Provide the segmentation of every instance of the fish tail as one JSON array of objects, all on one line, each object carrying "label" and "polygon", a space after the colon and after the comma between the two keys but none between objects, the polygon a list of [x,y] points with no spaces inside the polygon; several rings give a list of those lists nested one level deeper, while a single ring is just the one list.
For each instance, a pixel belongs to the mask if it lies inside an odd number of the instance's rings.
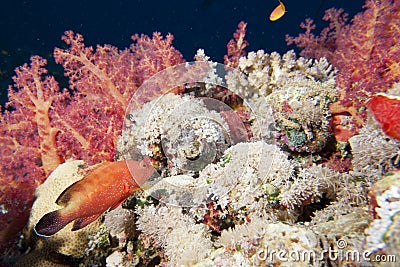
[{"label": "fish tail", "polygon": [[40,236],[48,237],[53,235],[59,231],[63,228],[70,222],[73,220],[68,218],[64,216],[62,216],[61,210],[57,210],[46,214],[41,218],[34,228],[35,233]]},{"label": "fish tail", "polygon": [[96,214],[91,216],[80,218],[75,220],[73,226],[72,231],[75,231],[81,229],[94,221],[102,214]]}]

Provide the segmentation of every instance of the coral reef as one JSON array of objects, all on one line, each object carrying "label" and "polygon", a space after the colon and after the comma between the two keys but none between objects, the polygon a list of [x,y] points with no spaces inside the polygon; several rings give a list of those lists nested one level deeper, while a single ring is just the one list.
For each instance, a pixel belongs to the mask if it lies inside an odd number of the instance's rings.
[{"label": "coral reef", "polygon": [[[1,157],[11,159],[12,152],[22,144],[19,162],[30,153],[37,160],[50,151],[58,162],[47,170],[41,162],[28,161],[24,164],[40,174],[35,180],[29,176],[27,189],[15,179],[18,190],[32,190],[43,181],[46,171],[51,176],[38,187],[27,230],[21,241],[20,251],[25,252],[16,265],[55,266],[75,265],[86,266],[312,266],[368,265],[368,259],[349,258],[347,253],[367,251],[375,255],[397,255],[399,246],[399,215],[398,165],[393,158],[398,155],[399,141],[385,135],[367,111],[352,102],[349,114],[333,113],[332,104],[342,105],[348,91],[335,83],[337,73],[325,58],[313,59],[298,58],[292,50],[282,55],[261,51],[244,53],[246,23],[241,23],[229,46],[224,65],[212,62],[201,49],[195,55],[196,62],[179,64],[183,62],[180,53],[171,46],[172,35],[163,38],[156,32],[153,37],[134,35],[132,47],[121,51],[111,46],[85,47],[82,36],[67,32],[63,38],[70,49],[55,49],[56,62],[62,64],[70,81],[70,91],[60,91],[51,77],[45,78],[44,61],[34,57],[31,66],[23,66],[15,79],[18,90],[10,89],[13,102],[1,118],[2,139],[7,148]],[[55,198],[88,171],[84,167],[101,161],[138,159],[143,155],[149,156],[159,175],[153,176],[120,206],[103,214],[97,221],[80,230],[71,232],[70,224],[49,239],[32,234],[32,228],[44,214],[58,209]],[[33,119],[37,111],[25,111],[17,100],[31,98],[38,103],[35,94],[45,102],[50,97],[47,108],[48,126],[44,132]],[[351,33],[371,16],[370,11],[383,5],[391,9],[398,5],[385,0],[378,3],[367,2],[367,10],[345,28]],[[364,84],[368,94],[356,94],[355,101],[362,102],[375,88],[368,76]],[[42,146],[40,133],[45,135],[55,130],[52,146]],[[118,184],[118,180],[107,173],[98,187]],[[354,120],[362,118],[362,123],[349,130],[346,116]],[[2,167],[0,177],[5,180],[13,170]],[[30,83],[23,87],[22,77],[35,80],[37,88]],[[10,207],[0,202],[0,213],[8,213]],[[25,194],[24,205],[31,203],[33,198]],[[16,123],[28,116],[27,125]],[[337,257],[331,257],[331,250],[341,252]],[[61,119],[59,109],[68,114]],[[389,93],[396,95],[396,84]],[[18,205],[18,212],[29,210]],[[340,13],[336,13],[336,21],[342,19]],[[396,16],[384,15],[395,21]],[[83,160],[68,161],[70,157]],[[47,114],[43,108],[39,115]],[[12,216],[6,225],[15,220]],[[31,143],[31,149],[23,149]]]},{"label": "coral reef", "polygon": [[[167,264],[173,264],[208,266],[219,264],[231,265],[237,260],[244,264],[262,264],[263,257],[256,253],[265,249],[278,249],[285,244],[271,245],[272,240],[281,240],[287,242],[285,249],[308,249],[319,255],[324,248],[319,246],[319,239],[323,239],[327,247],[341,237],[346,236],[355,240],[350,248],[361,248],[362,240],[354,239],[354,234],[360,236],[369,223],[369,215],[360,208],[356,220],[351,213],[355,206],[365,207],[367,186],[349,174],[340,174],[320,165],[306,166],[289,159],[287,155],[276,146],[260,141],[237,144],[227,149],[216,163],[210,163],[196,176],[191,172],[181,175],[162,178],[157,184],[136,197],[136,203],[142,203],[143,207],[137,207],[137,228],[141,233],[138,238],[142,244],[150,244],[145,248],[141,247],[138,254],[143,256],[144,250],[157,251],[158,260]],[[316,215],[312,224],[307,227],[293,223],[304,220],[308,210],[314,205],[320,205],[322,199],[340,202],[342,214],[336,214],[337,220],[330,222],[331,214],[339,205],[332,205],[332,209],[320,210],[321,215]],[[195,239],[201,251],[193,250],[191,245]],[[345,224],[349,232],[334,232],[333,228],[343,229]],[[106,220],[118,220],[110,214],[106,214]],[[296,243],[298,247],[293,247],[292,239],[303,240]],[[278,238],[273,233],[282,233],[285,238]],[[190,257],[181,252],[191,252]],[[214,251],[213,247],[225,248]],[[271,259],[271,263],[278,264],[279,262]],[[149,197],[158,200],[149,202]],[[283,225],[279,221],[289,223]]]},{"label": "coral reef", "polygon": [[[62,65],[69,80],[70,86],[69,90],[59,88],[58,84],[45,68],[47,61],[38,56],[32,56],[30,65],[26,64],[16,69],[16,74],[13,78],[15,84],[9,87],[9,101],[6,105],[6,109],[0,116],[1,145],[0,158],[0,173],[1,183],[0,206],[2,210],[0,214],[0,249],[7,247],[9,242],[14,242],[17,234],[25,224],[32,204],[34,191],[59,164],[70,158],[84,160],[91,165],[105,160],[112,161],[115,154],[115,145],[117,137],[121,132],[125,111],[129,100],[145,79],[165,68],[183,62],[182,55],[172,45],[173,35],[164,38],[158,33],[154,33],[152,37],[134,35],[132,46],[122,51],[111,45],[98,46],[94,48],[85,46],[82,35],[67,31],[62,38],[69,47],[68,49],[55,48],[54,55],[56,62]],[[152,90],[147,90],[148,97],[152,97]]]},{"label": "coral reef", "polygon": [[247,98],[254,99],[264,96],[273,111],[275,120],[273,125],[276,129],[276,136],[280,143],[292,151],[313,153],[321,151],[329,140],[329,123],[330,113],[328,108],[330,103],[334,102],[336,98],[336,89],[334,83],[335,72],[325,59],[315,60],[308,60],[301,57],[297,59],[294,52],[290,51],[281,56],[275,52],[267,54],[260,50],[256,52],[250,52],[247,57],[240,58],[238,66],[240,74],[235,76],[235,72],[227,77],[227,86]]},{"label": "coral reef", "polygon": [[364,6],[364,11],[358,14],[348,23],[348,15],[341,9],[331,9],[327,10],[323,19],[329,22],[329,26],[321,31],[320,36],[315,36],[311,31],[316,28],[311,19],[308,19],[300,25],[306,31],[297,37],[286,36],[287,43],[296,45],[302,49],[300,54],[308,58],[327,58],[338,71],[336,79],[339,96],[338,102],[331,106],[332,113],[337,114],[345,113],[350,114],[360,129],[366,117],[364,106],[367,99],[377,93],[387,90],[393,83],[398,81],[400,77],[399,65],[400,57],[400,50],[398,43],[400,36],[400,30],[398,26],[400,22],[400,5],[399,1],[385,0],[381,1],[367,0]]}]

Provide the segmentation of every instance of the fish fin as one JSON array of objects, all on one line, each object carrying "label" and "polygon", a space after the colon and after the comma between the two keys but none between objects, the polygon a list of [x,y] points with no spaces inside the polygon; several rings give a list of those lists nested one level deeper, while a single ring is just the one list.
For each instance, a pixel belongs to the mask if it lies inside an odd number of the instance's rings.
[{"label": "fish fin", "polygon": [[59,196],[56,201],[56,204],[62,206],[66,206],[69,201],[71,198],[71,194],[74,189],[74,185],[80,181],[77,181],[65,189]]},{"label": "fish fin", "polygon": [[72,231],[75,231],[83,228],[97,219],[101,214],[96,214],[87,217],[79,218],[75,220],[73,226]]},{"label": "fish fin", "polygon": [[110,211],[115,209],[116,208],[126,200],[126,198],[112,205],[109,210],[110,210]]},{"label": "fish fin", "polygon": [[44,215],[37,223],[34,227],[34,230],[37,235],[47,237],[52,236],[63,228],[71,221],[61,214],[61,210],[57,210],[52,212],[51,212]]}]

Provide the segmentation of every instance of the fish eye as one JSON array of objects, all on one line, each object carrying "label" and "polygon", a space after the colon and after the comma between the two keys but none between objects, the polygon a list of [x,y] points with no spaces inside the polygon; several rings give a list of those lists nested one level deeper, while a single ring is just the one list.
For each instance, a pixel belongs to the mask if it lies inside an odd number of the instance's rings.
[{"label": "fish eye", "polygon": [[141,169],[142,168],[146,168],[147,166],[147,164],[145,162],[141,161],[140,164]]}]

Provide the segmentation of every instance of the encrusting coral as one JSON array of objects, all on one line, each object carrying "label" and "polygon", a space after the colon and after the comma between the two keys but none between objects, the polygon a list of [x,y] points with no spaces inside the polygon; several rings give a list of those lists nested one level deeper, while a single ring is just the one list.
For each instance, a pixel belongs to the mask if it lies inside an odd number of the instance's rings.
[{"label": "encrusting coral", "polygon": [[[32,229],[35,225],[44,214],[59,209],[59,207],[55,202],[59,195],[67,188],[75,182],[81,179],[84,175],[83,169],[84,161],[79,160],[75,161],[68,161],[57,167],[43,184],[39,186],[36,192],[36,199],[33,205],[26,234],[32,245],[31,252],[21,257],[15,266],[50,266],[57,263],[57,255],[66,255],[72,259],[76,258],[80,258],[84,255],[84,251],[87,246],[89,235],[97,232],[100,225],[100,220],[98,220],[87,227],[77,231],[71,232],[72,224],[67,225],[66,227],[54,235],[53,238],[45,238],[36,236]],[[67,261],[63,266],[68,265]]]}]

